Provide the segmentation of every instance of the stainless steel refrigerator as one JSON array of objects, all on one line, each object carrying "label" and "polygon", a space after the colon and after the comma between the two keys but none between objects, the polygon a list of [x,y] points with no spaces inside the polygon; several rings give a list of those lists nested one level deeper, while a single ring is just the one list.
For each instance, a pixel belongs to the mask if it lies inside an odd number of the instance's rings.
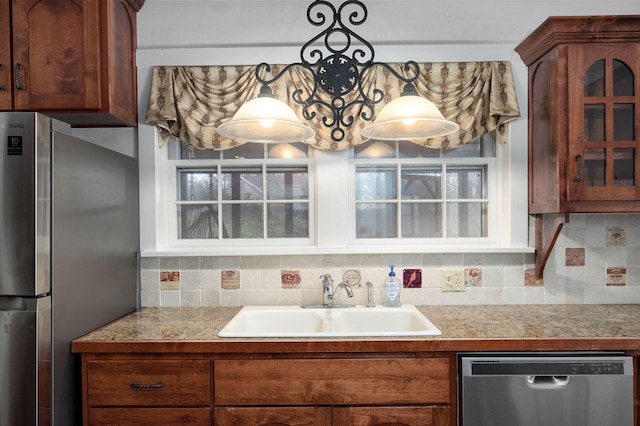
[{"label": "stainless steel refrigerator", "polygon": [[138,168],[136,159],[73,137],[69,126],[39,113],[11,112],[0,115],[0,426],[19,426],[44,425],[71,426],[81,423],[81,387],[79,358],[70,352],[70,341],[137,308],[138,280]]}]

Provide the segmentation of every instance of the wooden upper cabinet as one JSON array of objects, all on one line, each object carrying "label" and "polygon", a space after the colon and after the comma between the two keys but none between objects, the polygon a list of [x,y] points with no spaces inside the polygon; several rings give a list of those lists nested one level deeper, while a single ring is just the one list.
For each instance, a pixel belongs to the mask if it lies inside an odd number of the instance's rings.
[{"label": "wooden upper cabinet", "polygon": [[[4,110],[29,111],[40,111],[79,127],[102,126],[133,126],[137,125],[136,78],[135,52],[136,48],[136,14],[143,2],[139,0],[12,0],[10,34],[6,44],[10,45],[11,58],[8,72],[12,94],[10,106],[4,101],[0,106]],[[4,53],[5,36],[0,47],[0,55]],[[10,26],[2,25],[2,31]]]},{"label": "wooden upper cabinet", "polygon": [[3,0],[0,4],[0,110],[7,110],[11,109],[12,101],[12,83],[11,74],[12,62],[11,58],[10,25],[10,3]]},{"label": "wooden upper cabinet", "polygon": [[550,17],[515,48],[528,68],[529,152],[529,214],[585,212],[640,212],[640,16],[592,16],[588,17]]}]

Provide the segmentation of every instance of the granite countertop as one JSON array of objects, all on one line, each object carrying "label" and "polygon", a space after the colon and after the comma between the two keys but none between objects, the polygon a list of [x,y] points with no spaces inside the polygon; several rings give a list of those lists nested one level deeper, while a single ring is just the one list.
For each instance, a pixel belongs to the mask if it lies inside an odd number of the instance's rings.
[{"label": "granite countertop", "polygon": [[334,352],[385,351],[453,351],[492,350],[640,350],[640,305],[476,305],[472,306],[418,306],[419,310],[443,332],[438,337],[348,338],[221,338],[216,335],[238,311],[239,307],[207,308],[143,308],[75,340],[72,344],[73,352],[174,352],[178,353],[282,351],[290,352],[330,351]]}]

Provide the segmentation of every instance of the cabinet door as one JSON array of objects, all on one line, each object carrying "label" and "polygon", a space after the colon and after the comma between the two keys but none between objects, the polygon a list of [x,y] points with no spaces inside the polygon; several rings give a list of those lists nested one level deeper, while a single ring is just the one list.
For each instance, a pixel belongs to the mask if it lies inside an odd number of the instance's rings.
[{"label": "cabinet door", "polygon": [[10,110],[12,105],[12,97],[11,93],[12,87],[11,70],[12,66],[11,57],[10,32],[10,6],[9,2],[4,1],[0,3],[0,111],[5,110]]},{"label": "cabinet door", "polygon": [[409,406],[407,407],[348,407],[334,408],[333,426],[384,426],[388,425],[403,426],[449,426],[449,408],[437,406]]},{"label": "cabinet door", "polygon": [[569,80],[569,127],[568,131],[569,145],[569,201],[627,201],[640,200],[640,184],[637,179],[640,168],[640,133],[639,129],[640,115],[640,43],[599,43],[591,44],[570,45],[568,49],[568,69],[576,72]]},{"label": "cabinet door", "polygon": [[237,425],[276,426],[331,426],[331,409],[327,407],[324,408],[320,407],[217,407],[214,413],[215,421],[214,425],[221,426]]},{"label": "cabinet door", "polygon": [[57,0],[12,0],[12,16],[13,68],[18,80],[14,90],[14,109],[19,110],[53,110],[98,109],[100,105],[100,76],[99,57],[101,47],[99,41],[100,26],[99,19],[99,2],[94,0],[61,1]]}]

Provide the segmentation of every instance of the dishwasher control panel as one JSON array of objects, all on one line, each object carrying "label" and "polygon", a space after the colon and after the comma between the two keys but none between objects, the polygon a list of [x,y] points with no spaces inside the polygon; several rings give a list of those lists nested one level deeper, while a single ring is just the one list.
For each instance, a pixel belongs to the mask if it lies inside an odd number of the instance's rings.
[{"label": "dishwasher control panel", "polygon": [[470,368],[470,375],[597,375],[610,375],[625,375],[625,362],[619,361],[560,361],[556,359],[538,360],[529,358],[520,360],[507,359],[499,360],[475,360],[466,366]]}]

